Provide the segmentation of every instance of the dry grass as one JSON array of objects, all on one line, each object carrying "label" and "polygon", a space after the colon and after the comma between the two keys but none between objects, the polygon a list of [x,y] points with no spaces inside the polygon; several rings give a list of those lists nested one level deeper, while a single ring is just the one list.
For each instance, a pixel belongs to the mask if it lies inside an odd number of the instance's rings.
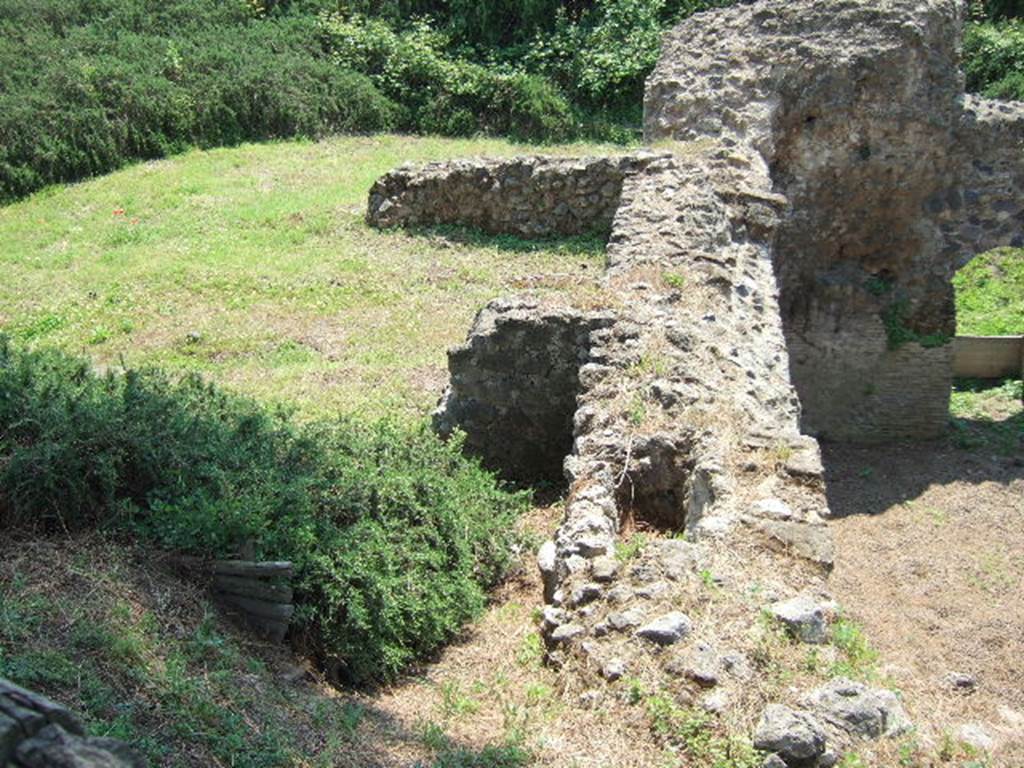
[{"label": "dry grass", "polygon": [[[968,723],[980,723],[996,741],[996,749],[984,765],[1019,768],[1024,762],[1024,645],[1024,470],[1018,460],[979,455],[937,443],[871,448],[830,447],[826,453],[830,507],[840,518],[831,524],[837,540],[837,564],[832,587],[837,598],[863,626],[884,660],[884,672],[905,695],[909,712],[918,726],[919,749],[912,765],[954,764],[967,753],[957,744],[959,728]],[[945,678],[950,673],[967,673],[978,679],[973,693],[956,692]]]}]

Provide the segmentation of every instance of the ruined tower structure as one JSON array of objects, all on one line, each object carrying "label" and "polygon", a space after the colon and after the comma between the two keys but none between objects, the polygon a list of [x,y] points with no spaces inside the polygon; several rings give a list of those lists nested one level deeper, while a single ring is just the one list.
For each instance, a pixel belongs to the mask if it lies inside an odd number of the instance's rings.
[{"label": "ruined tower structure", "polygon": [[[737,726],[755,732],[758,745],[789,766],[831,765],[851,739],[892,735],[907,726],[893,695],[844,682],[772,703],[746,670],[753,628],[766,609],[813,643],[829,613],[827,578],[833,557],[818,440],[877,441],[938,436],[947,424],[955,318],[951,279],[957,264],[991,246],[1020,243],[1024,220],[1024,109],[965,96],[958,62],[963,10],[957,0],[764,0],[693,16],[671,32],[645,90],[645,151],[617,158],[471,160],[400,169],[383,177],[370,192],[368,220],[379,227],[456,223],[529,237],[610,228],[607,272],[601,279],[598,306],[545,305],[523,298],[497,299],[480,312],[465,344],[450,353],[451,382],[435,417],[440,431],[464,430],[468,447],[510,478],[526,481],[565,476],[569,485],[564,521],[539,555],[548,601],[543,626],[552,662],[611,681],[625,674],[673,679]],[[613,556],[623,531],[639,528],[668,532],[629,560]],[[877,714],[869,729],[843,718],[852,701]],[[787,723],[807,737],[798,746],[777,737]],[[709,577],[717,584],[712,607],[705,591]],[[758,724],[741,720],[751,710],[763,713]]]}]

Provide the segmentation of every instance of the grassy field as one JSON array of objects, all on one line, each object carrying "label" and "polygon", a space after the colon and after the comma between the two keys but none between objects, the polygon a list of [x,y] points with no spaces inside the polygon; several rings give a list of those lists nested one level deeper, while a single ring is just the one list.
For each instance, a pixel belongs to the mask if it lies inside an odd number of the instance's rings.
[{"label": "grassy field", "polygon": [[[957,295],[958,334],[966,335],[1024,335],[1024,250],[1004,248],[978,256],[958,273],[954,281]],[[967,380],[956,380],[951,400],[951,423],[953,443],[962,448],[987,450],[1006,455],[1024,453],[1024,408],[1022,402],[1024,384],[1018,379],[1010,379],[1003,382],[990,382]]]},{"label": "grassy field", "polygon": [[954,281],[957,292],[958,333],[969,335],[1013,335],[1024,334],[1024,250],[1004,248],[977,257],[959,271]]},{"label": "grassy field", "polygon": [[[313,416],[334,411],[415,415],[423,413],[438,395],[445,380],[444,349],[464,338],[476,311],[492,297],[526,288],[542,293],[561,292],[587,282],[603,270],[603,243],[591,238],[536,244],[452,233],[425,237],[370,229],[363,221],[367,191],[376,177],[401,163],[473,155],[510,155],[530,150],[498,140],[457,140],[377,136],[339,138],[318,143],[286,142],[190,153],[172,159],[142,164],[83,184],[51,189],[0,210],[0,328],[22,344],[55,346],[92,357],[99,365],[155,366],[206,373],[223,383],[267,401],[287,401]],[[580,145],[552,149],[567,153],[608,152],[608,148]]]}]

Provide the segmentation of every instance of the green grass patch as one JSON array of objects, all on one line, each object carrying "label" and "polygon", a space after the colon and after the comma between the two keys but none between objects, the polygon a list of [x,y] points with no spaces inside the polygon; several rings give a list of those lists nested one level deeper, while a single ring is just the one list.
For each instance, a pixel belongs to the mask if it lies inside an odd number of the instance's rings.
[{"label": "green grass patch", "polygon": [[951,427],[953,443],[963,449],[982,449],[1009,456],[1018,455],[1024,450],[1024,385],[1019,379],[1008,379],[1001,382],[996,382],[967,379],[957,379],[954,384],[951,400]]},{"label": "green grass patch", "polygon": [[994,250],[976,257],[958,272],[954,279],[956,298],[958,334],[966,335],[1024,335],[1024,249],[1006,249]]},{"label": "green grass patch", "polygon": [[[474,155],[513,155],[537,150],[495,140],[453,140],[379,136],[333,139],[319,143],[287,142],[187,153],[173,159],[139,165],[84,184],[51,190],[0,209],[0,331],[29,346],[54,346],[91,359],[99,367],[159,367],[174,371],[198,372],[266,402],[287,402],[309,417],[346,413],[417,420],[437,401],[446,377],[446,349],[463,340],[477,310],[492,298],[527,288],[542,297],[576,291],[579,281],[601,274],[605,259],[600,239],[582,238],[536,243],[449,230],[424,235],[372,230],[363,221],[367,191],[377,176],[404,162]],[[545,148],[554,153],[600,153],[610,148],[588,145]]]},{"label": "green grass patch", "polygon": [[839,617],[831,627],[831,642],[843,656],[831,665],[830,674],[854,679],[871,680],[877,676],[878,653],[869,643],[861,626],[848,617]]}]

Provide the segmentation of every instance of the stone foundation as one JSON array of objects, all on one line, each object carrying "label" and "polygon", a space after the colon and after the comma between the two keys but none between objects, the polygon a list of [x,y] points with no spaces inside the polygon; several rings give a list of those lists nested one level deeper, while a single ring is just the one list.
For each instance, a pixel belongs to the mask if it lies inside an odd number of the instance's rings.
[{"label": "stone foundation", "polygon": [[580,370],[589,360],[593,334],[614,322],[609,312],[584,313],[567,308],[542,308],[532,301],[494,301],[479,313],[466,344],[449,352],[450,387],[435,415],[435,428],[446,436],[457,427],[466,433],[466,448],[483,457],[486,466],[501,472],[506,478],[525,483],[561,480],[563,459],[572,451],[574,414],[580,389]]},{"label": "stone foundation", "polygon": [[377,227],[456,225],[470,226],[492,234],[505,233],[527,237],[564,236],[608,231],[618,205],[624,178],[641,169],[655,156],[649,152],[610,158],[575,158],[521,157],[505,160],[490,159],[433,163],[421,168],[404,167],[387,174],[377,181],[370,192],[367,221]]}]

